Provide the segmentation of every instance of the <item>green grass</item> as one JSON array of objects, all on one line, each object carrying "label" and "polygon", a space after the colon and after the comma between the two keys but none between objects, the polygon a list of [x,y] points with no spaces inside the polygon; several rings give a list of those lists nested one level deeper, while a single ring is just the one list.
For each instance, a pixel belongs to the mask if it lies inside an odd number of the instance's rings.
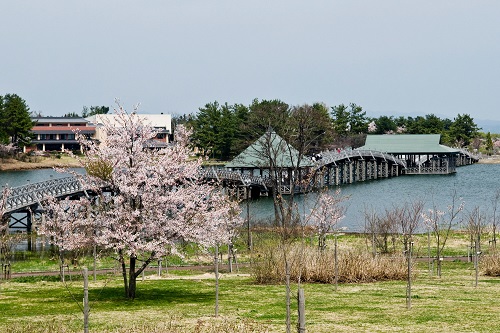
[{"label": "green grass", "polygon": [[[405,281],[392,281],[362,284],[341,284],[336,291],[333,285],[319,284],[304,284],[306,299],[307,332],[490,332],[499,331],[497,296],[500,291],[500,279],[480,276],[478,288],[474,287],[474,271],[471,263],[444,262],[442,278],[428,276],[426,264],[418,264],[419,273],[413,284],[412,309],[406,310]],[[153,274],[138,282],[137,298],[132,301],[124,299],[121,277],[101,278],[96,282],[91,281],[89,295],[91,302],[90,332],[156,331],[160,332],[210,332],[209,328],[196,330],[199,325],[221,325],[219,331],[230,332],[228,325],[244,324],[248,332],[283,332],[285,319],[285,287],[281,285],[256,285],[249,276],[224,275],[220,282],[220,320],[213,319],[215,296],[213,279],[192,275],[201,273],[184,271],[178,276],[169,275],[159,279]],[[13,280],[0,282],[0,326],[7,332],[22,332],[28,323],[31,332],[78,332],[82,330],[82,315],[79,307],[83,295],[82,280],[73,280],[66,287],[62,282],[42,280],[24,282]],[[296,320],[296,303],[292,301],[292,320]],[[297,285],[293,284],[293,292],[295,296]],[[165,330],[174,324],[175,328]]]},{"label": "green grass", "polygon": [[[198,270],[174,270],[175,265],[211,263],[212,257],[191,244],[185,244],[186,257],[168,257],[169,271],[159,279],[155,269],[147,272],[145,280],[138,279],[137,297],[134,301],[126,300],[120,274],[99,275],[96,283],[91,278],[89,295],[91,303],[90,332],[283,332],[285,320],[285,287],[281,285],[259,285],[247,274],[223,274],[220,284],[220,318],[214,318],[214,280],[206,274],[210,269]],[[417,263],[418,273],[412,287],[412,310],[406,310],[405,281],[391,281],[361,284],[339,284],[337,291],[332,284],[303,284],[306,296],[306,319],[308,332],[489,332],[500,331],[500,324],[497,319],[500,310],[496,298],[500,291],[500,278],[480,276],[478,288],[474,287],[475,273],[472,263],[445,261],[442,268],[442,277],[429,276],[427,262]],[[67,286],[59,281],[59,276],[32,276],[0,281],[0,326],[3,332],[81,332],[83,323],[80,306],[83,295],[82,276],[67,277]],[[59,271],[58,259],[46,254],[25,252],[16,254],[12,267],[12,272]],[[444,255],[452,257],[467,254],[468,239],[461,232],[450,236]],[[363,235],[347,234],[339,237],[339,250],[346,248],[369,249]],[[415,241],[416,254],[425,257],[427,253],[427,235],[418,235]],[[245,239],[238,239],[237,244],[240,263],[249,259]],[[276,241],[271,234],[254,237],[254,247],[258,253],[259,244]],[[116,268],[116,261],[103,256],[98,262],[98,268]],[[93,259],[88,257],[81,257],[76,267],[71,266],[71,270],[78,270],[85,264],[91,271]],[[292,302],[292,321],[296,320],[295,294],[298,286],[294,284]],[[240,267],[240,273],[250,273],[248,268]],[[333,238],[329,238],[328,248],[333,249]],[[222,248],[220,252],[226,257],[228,249]],[[313,237],[308,240],[317,245],[317,240]],[[489,251],[485,244],[483,252]]]}]

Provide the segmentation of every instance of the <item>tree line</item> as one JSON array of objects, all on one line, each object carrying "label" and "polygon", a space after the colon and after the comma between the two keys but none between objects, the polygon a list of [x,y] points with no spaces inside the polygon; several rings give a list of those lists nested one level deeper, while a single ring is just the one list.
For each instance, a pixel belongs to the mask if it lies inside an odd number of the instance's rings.
[{"label": "tree line", "polygon": [[471,147],[480,135],[480,129],[469,114],[458,114],[453,120],[440,118],[433,114],[413,117],[391,116],[369,117],[361,106],[354,103],[337,105],[330,108],[323,103],[307,104],[292,106],[280,100],[262,100],[254,99],[250,105],[211,102],[200,108],[197,113],[174,117],[174,124],[186,124],[193,129],[192,144],[203,154],[221,160],[230,160],[264,133],[270,127],[296,148],[300,148],[301,142],[309,142],[306,153],[311,155],[326,149],[335,149],[339,147],[359,147],[363,145],[367,134],[441,134],[441,144],[456,147]]},{"label": "tree line", "polygon": [[[278,99],[270,100],[254,99],[250,105],[212,102],[200,107],[196,113],[174,117],[172,125],[186,124],[193,129],[192,143],[202,154],[221,160],[230,160],[267,131],[270,127],[297,149],[307,141],[309,145],[304,153],[313,154],[326,149],[334,149],[338,147],[358,147],[363,145],[367,134],[388,134],[392,133],[423,134],[441,134],[441,143],[448,146],[477,148],[480,144],[480,129],[469,114],[458,114],[453,120],[440,118],[433,114],[413,117],[393,116],[368,117],[362,107],[354,103],[337,105],[330,108],[323,103],[307,104],[292,106]],[[25,100],[15,94],[0,95],[0,143],[11,144],[18,147],[29,145],[32,139],[31,129],[34,124],[31,118],[32,114]],[[107,114],[111,108],[103,106],[84,106],[81,113],[72,112],[66,113],[63,117],[86,117],[98,114]],[[491,136],[488,132],[483,138],[489,152],[494,148]]]}]

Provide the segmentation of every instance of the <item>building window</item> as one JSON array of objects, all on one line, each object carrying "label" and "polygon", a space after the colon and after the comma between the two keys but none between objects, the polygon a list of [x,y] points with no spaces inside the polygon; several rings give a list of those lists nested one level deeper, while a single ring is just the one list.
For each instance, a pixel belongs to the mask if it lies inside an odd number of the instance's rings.
[{"label": "building window", "polygon": [[75,140],[75,134],[60,134],[59,136],[61,140]]},{"label": "building window", "polygon": [[56,140],[56,135],[54,134],[40,134],[40,140]]}]

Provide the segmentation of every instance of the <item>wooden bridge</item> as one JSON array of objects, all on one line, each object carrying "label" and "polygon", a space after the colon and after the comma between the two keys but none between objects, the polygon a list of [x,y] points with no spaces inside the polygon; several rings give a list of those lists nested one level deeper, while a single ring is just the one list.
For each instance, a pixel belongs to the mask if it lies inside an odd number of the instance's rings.
[{"label": "wooden bridge", "polygon": [[[326,186],[335,186],[385,178],[396,177],[401,175],[417,173],[415,167],[409,168],[405,160],[395,157],[394,155],[372,150],[348,150],[323,152],[320,159],[314,162],[312,168],[314,176],[306,187],[299,188],[293,185],[293,182],[284,183],[279,190],[281,194],[289,194],[293,191],[298,192],[303,192]],[[89,187],[84,187],[79,179],[71,177],[58,178],[11,188],[5,202],[5,218],[10,217],[9,228],[25,230],[31,233],[34,216],[42,205],[44,199],[49,196],[60,198],[71,196],[75,197],[92,195]],[[257,175],[247,172],[235,171],[224,168],[208,168],[203,170],[200,176],[205,179],[217,181],[233,196],[241,199],[254,198],[268,195],[273,189],[273,183],[268,174],[262,174]],[[464,150],[456,159],[454,164],[458,166],[476,163],[478,159]],[[447,173],[440,167],[422,163],[419,171],[429,173]]]}]

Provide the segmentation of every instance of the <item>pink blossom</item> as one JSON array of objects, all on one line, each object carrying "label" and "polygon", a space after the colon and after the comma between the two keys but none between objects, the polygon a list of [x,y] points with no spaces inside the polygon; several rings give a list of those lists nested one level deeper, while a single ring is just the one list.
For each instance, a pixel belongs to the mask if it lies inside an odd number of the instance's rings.
[{"label": "pink blossom", "polygon": [[[230,242],[236,228],[241,222],[238,203],[231,202],[216,184],[210,184],[200,178],[201,160],[192,158],[192,153],[188,147],[189,132],[182,126],[176,127],[176,142],[162,149],[151,147],[151,140],[156,134],[154,129],[144,124],[135,113],[129,114],[120,107],[115,111],[119,126],[104,125],[106,140],[101,145],[78,134],[78,138],[84,149],[85,157],[79,160],[87,170],[87,176],[81,176],[81,181],[98,193],[97,201],[91,205],[85,198],[73,203],[69,200],[59,201],[50,200],[50,210],[56,214],[48,216],[46,225],[42,230],[45,234],[60,237],[57,245],[69,248],[84,246],[90,241],[102,247],[116,251],[123,261],[125,255],[129,257],[131,268],[135,263],[136,258],[145,258],[142,264],[131,276],[135,277],[152,261],[173,251],[180,240],[194,242],[207,246]],[[96,231],[90,235],[87,228],[91,226]],[[108,192],[99,189],[104,183]],[[135,297],[129,292],[128,297]]]}]

